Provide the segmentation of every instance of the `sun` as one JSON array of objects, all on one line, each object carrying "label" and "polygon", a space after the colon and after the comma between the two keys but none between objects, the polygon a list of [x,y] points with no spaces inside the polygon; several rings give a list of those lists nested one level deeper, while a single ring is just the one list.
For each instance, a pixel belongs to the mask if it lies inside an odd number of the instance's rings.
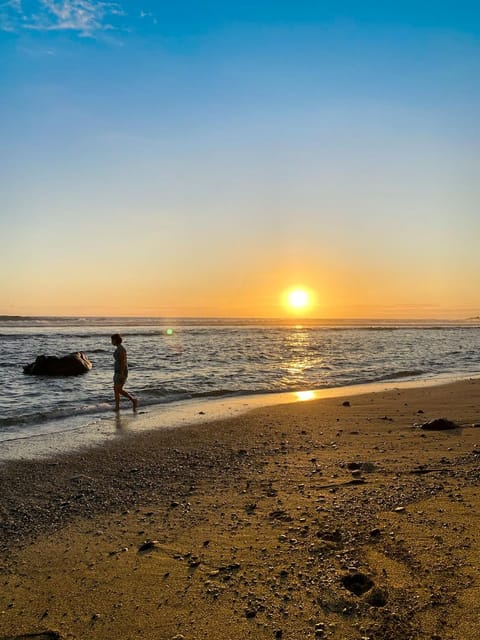
[{"label": "sun", "polygon": [[310,292],[305,288],[301,287],[297,287],[292,289],[287,292],[285,297],[286,305],[290,310],[295,311],[304,311],[308,309],[312,303],[312,297]]},{"label": "sun", "polygon": [[303,289],[295,289],[290,291],[288,295],[288,302],[290,306],[296,309],[304,308],[308,306],[309,300],[309,296],[307,291]]}]

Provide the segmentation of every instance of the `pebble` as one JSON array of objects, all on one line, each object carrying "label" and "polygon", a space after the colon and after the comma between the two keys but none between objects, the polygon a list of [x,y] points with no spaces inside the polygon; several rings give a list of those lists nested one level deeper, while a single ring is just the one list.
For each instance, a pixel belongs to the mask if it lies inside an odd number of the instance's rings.
[{"label": "pebble", "polygon": [[158,548],[159,542],[156,540],[149,540],[151,541],[146,541],[138,547],[138,552],[144,552]]}]

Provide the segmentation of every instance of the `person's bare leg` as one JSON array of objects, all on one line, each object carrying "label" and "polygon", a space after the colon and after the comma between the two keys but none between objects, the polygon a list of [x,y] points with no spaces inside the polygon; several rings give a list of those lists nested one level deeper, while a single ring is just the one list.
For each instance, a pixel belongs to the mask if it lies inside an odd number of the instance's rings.
[{"label": "person's bare leg", "polygon": [[123,388],[119,385],[114,385],[115,408],[114,410],[117,412],[120,410],[120,394]]},{"label": "person's bare leg", "polygon": [[128,392],[122,388],[120,391],[120,394],[125,397],[129,399],[132,403],[133,410],[135,411],[137,407],[138,402],[137,399]]}]

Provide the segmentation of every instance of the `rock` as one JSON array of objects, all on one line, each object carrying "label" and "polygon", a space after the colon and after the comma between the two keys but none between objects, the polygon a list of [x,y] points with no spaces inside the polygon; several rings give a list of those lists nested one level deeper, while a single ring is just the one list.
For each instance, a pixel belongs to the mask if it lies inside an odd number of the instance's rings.
[{"label": "rock", "polygon": [[192,568],[197,568],[199,565],[200,567],[201,562],[199,559],[195,558],[191,558],[188,562],[189,567]]},{"label": "rock", "polygon": [[433,430],[431,431],[440,430],[449,430],[457,428],[459,426],[455,423],[445,418],[437,418],[425,423],[421,425],[421,430]]},{"label": "rock", "polygon": [[82,374],[91,370],[93,366],[86,355],[82,352],[76,352],[61,357],[40,355],[36,359],[34,363],[27,365],[23,368],[24,373],[30,375],[63,376],[69,376]]},{"label": "rock", "polygon": [[144,553],[159,548],[159,542],[155,540],[148,540],[139,546],[138,551],[140,553]]},{"label": "rock", "polygon": [[269,518],[273,520],[279,520],[285,522],[290,522],[294,519],[284,510],[280,509],[272,511],[269,515]]},{"label": "rock", "polygon": [[342,404],[342,406],[346,407],[350,407],[351,405],[349,401],[344,401]]},{"label": "rock", "polygon": [[347,464],[347,469],[352,471],[355,470],[359,470],[361,467],[361,463],[357,462],[350,462],[348,463]]}]

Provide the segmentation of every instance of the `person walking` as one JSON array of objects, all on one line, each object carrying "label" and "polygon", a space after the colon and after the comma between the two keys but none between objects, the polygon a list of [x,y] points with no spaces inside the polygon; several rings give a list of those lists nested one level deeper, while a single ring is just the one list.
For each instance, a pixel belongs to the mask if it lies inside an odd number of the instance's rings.
[{"label": "person walking", "polygon": [[114,357],[114,375],[113,379],[114,385],[115,407],[117,413],[120,409],[120,396],[128,398],[132,403],[133,412],[137,410],[138,400],[123,388],[127,380],[128,374],[127,352],[122,343],[123,339],[121,335],[117,333],[112,335],[111,338],[112,345],[116,347],[113,355]]}]

